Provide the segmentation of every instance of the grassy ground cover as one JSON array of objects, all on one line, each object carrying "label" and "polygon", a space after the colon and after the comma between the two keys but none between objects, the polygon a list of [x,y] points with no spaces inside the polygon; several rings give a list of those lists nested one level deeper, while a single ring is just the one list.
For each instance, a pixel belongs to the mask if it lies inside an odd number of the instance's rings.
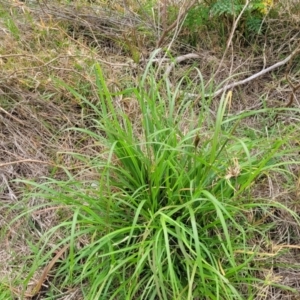
[{"label": "grassy ground cover", "polygon": [[[1,158],[0,251],[0,299],[299,299],[299,188],[299,103],[297,99],[299,66],[297,50],[290,60],[258,78],[232,89],[226,89],[226,84],[240,81],[288,57],[299,45],[297,23],[299,8],[296,3],[281,0],[274,7],[269,3],[254,1],[250,7],[241,0],[229,7],[226,1],[190,2],[93,1],[18,2],[0,1],[1,31],[0,62],[2,66],[0,85]],[[224,87],[222,94],[214,93]]]}]

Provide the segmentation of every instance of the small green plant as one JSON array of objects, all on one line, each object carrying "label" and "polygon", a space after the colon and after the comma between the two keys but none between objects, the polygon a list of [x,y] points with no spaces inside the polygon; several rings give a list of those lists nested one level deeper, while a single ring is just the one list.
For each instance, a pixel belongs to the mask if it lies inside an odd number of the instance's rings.
[{"label": "small green plant", "polygon": [[207,24],[209,19],[210,13],[209,14],[210,9],[208,6],[198,5],[193,7],[189,10],[189,11],[185,20],[184,26],[188,28],[193,31],[194,30],[196,30],[203,25],[205,25]]},{"label": "small green plant", "polygon": [[[203,28],[211,30],[213,29],[218,30],[220,34],[224,34],[224,32],[229,31],[233,21],[242,11],[245,5],[245,0],[219,0],[217,1],[210,1],[195,5],[189,10],[185,20],[183,28],[184,32],[184,35],[189,37],[189,41],[195,44],[194,39],[199,40],[199,34]],[[264,18],[273,6],[273,1],[269,0],[254,0],[256,1],[251,1],[244,11],[238,30],[244,34],[258,34],[261,32]]]},{"label": "small green plant", "polygon": [[[198,298],[217,299],[245,299],[242,291],[247,290],[246,299],[254,298],[257,286],[264,281],[256,277],[255,253],[260,251],[259,245],[254,251],[251,242],[257,236],[263,236],[265,227],[254,226],[256,220],[249,220],[248,211],[254,210],[259,221],[262,212],[272,207],[285,208],[278,204],[252,199],[251,190],[257,179],[275,170],[280,171],[280,157],[287,153],[281,150],[286,140],[276,137],[254,139],[238,137],[237,131],[243,118],[260,112],[250,112],[240,116],[228,117],[227,113],[231,100],[231,93],[223,95],[215,118],[211,115],[207,106],[203,88],[197,92],[202,93],[202,110],[195,112],[191,101],[177,102],[181,84],[173,92],[167,81],[157,82],[150,69],[151,60],[138,86],[127,89],[115,95],[110,93],[100,66],[96,66],[99,105],[94,105],[74,89],[63,84],[77,98],[91,107],[96,115],[93,129],[79,128],[72,129],[93,137],[104,149],[98,156],[90,157],[74,154],[98,174],[98,180],[89,181],[77,180],[75,175],[69,174],[69,181],[48,179],[43,183],[26,182],[38,188],[34,195],[51,201],[46,205],[57,204],[64,205],[73,211],[72,216],[66,218],[42,237],[28,281],[38,266],[47,262],[51,253],[44,254],[50,240],[54,240],[56,232],[64,232],[65,237],[57,242],[57,247],[69,244],[68,257],[59,264],[53,284],[58,281],[60,286],[81,284],[86,299],[194,299]],[[140,114],[133,120],[114,102],[115,97],[121,95],[138,100]]]},{"label": "small green plant", "polygon": [[10,292],[10,288],[9,284],[7,284],[3,282],[1,282],[0,285],[0,300],[14,299],[13,298],[13,296],[11,290]]},{"label": "small green plant", "polygon": [[20,38],[20,32],[18,28],[18,27],[14,21],[11,17],[8,17],[5,21],[5,25],[6,27],[16,40],[19,40]]}]

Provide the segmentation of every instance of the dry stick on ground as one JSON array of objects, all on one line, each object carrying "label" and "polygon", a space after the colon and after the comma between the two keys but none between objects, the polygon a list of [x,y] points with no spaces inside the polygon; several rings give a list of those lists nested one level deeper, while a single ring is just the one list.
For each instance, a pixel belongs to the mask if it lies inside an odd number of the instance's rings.
[{"label": "dry stick on ground", "polygon": [[165,73],[166,78],[168,78],[169,75],[171,71],[174,67],[176,64],[188,59],[196,58],[200,58],[201,57],[197,54],[191,53],[190,54],[182,55],[175,58],[173,62],[169,65],[167,67]]},{"label": "dry stick on ground", "polygon": [[17,122],[23,126],[25,126],[25,123],[17,118],[15,117],[0,106],[0,113],[1,111],[3,112],[7,115],[12,119]]},{"label": "dry stick on ground", "polygon": [[234,21],[229,37],[227,42],[226,47],[221,60],[219,64],[218,68],[215,73],[214,76],[214,77],[218,74],[220,70],[226,55],[227,55],[228,50],[231,44],[232,44],[232,40],[238,24],[240,19],[245,11],[249,4],[249,0],[246,0],[246,2],[242,10],[235,21]]},{"label": "dry stick on ground", "polygon": [[44,161],[32,159],[21,159],[23,160],[14,161],[0,164],[0,168],[1,167],[17,164],[26,162],[31,163],[39,163],[51,165],[56,167],[59,166],[52,163]]},{"label": "dry stick on ground", "polygon": [[[193,6],[196,2],[196,0],[194,0],[181,11],[180,13],[180,10],[177,18],[170,26],[163,30],[162,34],[156,45],[156,48],[160,48],[168,33],[173,29],[180,23],[182,22],[182,21],[185,17],[187,13]],[[163,24],[164,26],[166,25],[164,24]]]},{"label": "dry stick on ground", "polygon": [[58,260],[64,253],[69,247],[69,244],[68,244],[63,247],[63,248],[59,250],[55,256],[44,269],[42,274],[40,277],[40,278],[34,287],[31,294],[31,297],[33,297],[39,293],[43,284],[45,281],[50,271]]},{"label": "dry stick on ground", "polygon": [[[227,91],[228,90],[238,86],[242,85],[251,81],[277,68],[286,64],[293,59],[296,55],[300,53],[300,46],[298,46],[290,55],[283,60],[278,62],[271,66],[258,72],[259,73],[254,74],[247,78],[227,85],[222,88],[221,88],[211,95],[204,95],[207,97],[215,97]],[[192,95],[192,94],[189,96],[198,96],[196,95]]]},{"label": "dry stick on ground", "polygon": [[59,250],[55,256],[44,269],[39,279],[36,283],[34,287],[31,291],[27,291],[21,295],[21,293],[16,289],[10,286],[9,287],[11,291],[15,294],[19,296],[25,296],[26,298],[33,299],[40,291],[49,273],[55,264],[58,260],[66,251],[69,247],[70,245],[68,244],[63,247],[63,248]]},{"label": "dry stick on ground", "polygon": [[166,32],[167,28],[167,0],[164,0],[161,5],[162,5],[161,14],[161,19],[163,32]]},{"label": "dry stick on ground", "polygon": [[[263,75],[292,61],[295,56],[300,53],[300,44],[290,55],[283,60],[278,62],[271,66],[262,70],[258,73],[254,74],[247,78],[227,85],[221,88],[212,94],[206,94],[205,97],[211,97],[213,98],[228,90],[247,83]],[[176,63],[181,62],[188,59],[197,58],[201,57],[197,54],[192,53],[176,57],[171,64],[167,66],[165,73],[166,80],[168,80],[169,75],[174,67],[175,67]],[[300,85],[294,86],[288,81],[292,89],[292,98],[293,100],[295,91],[299,89]],[[153,62],[168,62],[171,60],[167,58],[160,59],[152,59]],[[199,94],[185,93],[184,94],[190,97],[199,97]],[[292,105],[289,102],[287,106]]]}]

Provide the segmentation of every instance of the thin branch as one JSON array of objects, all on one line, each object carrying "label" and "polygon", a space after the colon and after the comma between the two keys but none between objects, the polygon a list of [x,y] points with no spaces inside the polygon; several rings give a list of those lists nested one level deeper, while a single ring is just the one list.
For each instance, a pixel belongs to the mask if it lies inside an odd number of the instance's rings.
[{"label": "thin branch", "polygon": [[238,86],[242,85],[251,81],[277,68],[286,64],[298,54],[300,53],[300,47],[298,47],[287,57],[283,60],[279,62],[278,62],[271,66],[265,69],[264,69],[257,73],[252,75],[249,77],[243,80],[231,83],[218,90],[214,93],[211,95],[207,95],[208,98],[210,96],[215,97],[228,90]]},{"label": "thin branch", "polygon": [[12,119],[17,122],[23,126],[25,126],[25,123],[17,118],[15,117],[11,114],[1,107],[0,108],[0,113],[1,111],[3,112],[7,115]]},{"label": "thin branch", "polygon": [[[296,55],[300,53],[300,46],[294,50],[290,55],[283,60],[278,62],[271,66],[262,70],[258,73],[254,74],[247,78],[227,85],[221,88],[212,94],[206,94],[205,97],[215,97],[226,91],[247,83],[269,72],[286,64],[292,60]],[[176,64],[188,59],[200,58],[200,55],[192,53],[187,54],[179,56],[173,59],[172,63],[168,65],[165,72],[165,76],[167,80],[172,70],[175,66]],[[167,58],[160,58],[156,59],[154,58],[150,61],[160,63],[164,62],[168,62],[171,60]],[[191,97],[197,97],[200,95],[188,93],[184,93],[188,96]],[[297,85],[297,89],[299,88]]]},{"label": "thin branch", "polygon": [[171,64],[167,66],[165,73],[166,78],[168,77],[172,70],[175,66],[176,64],[188,59],[196,58],[200,58],[201,57],[197,54],[191,53],[185,55],[179,56],[175,58],[174,59]]},{"label": "thin branch", "polygon": [[[183,9],[180,13],[180,10],[177,18],[170,26],[163,30],[162,34],[156,45],[156,48],[160,48],[168,33],[173,29],[178,26],[179,23],[183,20],[187,13],[193,6],[196,2],[196,0],[193,0],[188,6],[184,8]],[[165,24],[162,25],[165,27]]]},{"label": "thin branch", "polygon": [[44,161],[37,160],[33,159],[21,159],[23,160],[14,161],[0,164],[0,167],[2,167],[16,164],[28,162],[31,163],[39,163],[51,165],[56,166],[55,164]]},{"label": "thin branch", "polygon": [[227,42],[226,48],[224,52],[218,68],[214,76],[219,73],[219,72],[229,48],[232,43],[232,40],[237,27],[238,23],[244,12],[248,6],[249,4],[249,0],[246,0],[246,2],[242,10],[235,21],[234,22],[231,30],[230,35]]}]

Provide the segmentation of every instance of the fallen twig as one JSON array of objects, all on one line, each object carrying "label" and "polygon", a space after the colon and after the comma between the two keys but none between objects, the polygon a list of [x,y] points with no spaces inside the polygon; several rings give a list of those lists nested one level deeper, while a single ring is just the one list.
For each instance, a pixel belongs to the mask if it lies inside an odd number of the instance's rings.
[{"label": "fallen twig", "polygon": [[44,269],[42,274],[39,279],[32,291],[31,293],[31,297],[33,297],[39,293],[43,284],[45,281],[50,271],[58,260],[64,253],[69,247],[69,244],[68,244],[63,247],[63,248],[59,250],[55,256]]},{"label": "fallen twig", "polygon": [[[219,89],[215,92],[211,94],[206,94],[205,97],[211,97],[213,98],[227,91],[228,90],[247,83],[267,73],[271,72],[271,71],[284,65],[291,61],[296,55],[300,53],[300,46],[294,50],[290,55],[283,60],[278,62],[271,66],[262,70],[258,73],[254,74],[247,78],[239,81],[228,84],[223,87]],[[166,78],[168,79],[169,74],[176,64],[176,63],[181,62],[187,59],[195,58],[199,58],[200,56],[196,54],[191,53],[189,54],[188,54],[176,57],[171,64],[167,66],[165,74]],[[186,95],[190,97],[197,97],[200,95],[196,94],[188,93],[183,93]],[[156,62],[160,61],[159,59],[155,59],[152,61]],[[168,59],[164,59],[164,61],[171,61]],[[300,88],[297,85],[296,89]]]},{"label": "fallen twig", "polygon": [[157,48],[161,47],[162,44],[166,37],[168,33],[174,29],[178,24],[182,22],[185,17],[187,13],[193,6],[196,2],[195,0],[194,0],[181,10],[179,11],[177,19],[169,26],[167,28],[165,23],[164,25],[163,23],[164,29],[162,33],[162,34],[157,42],[156,47]]},{"label": "fallen twig", "polygon": [[21,159],[23,160],[14,161],[0,164],[0,167],[8,166],[10,165],[22,163],[26,162],[35,163],[39,163],[51,165],[57,166],[49,162],[43,161],[32,159]]},{"label": "fallen twig", "polygon": [[227,41],[226,47],[221,60],[218,68],[216,72],[215,73],[215,77],[217,73],[218,74],[226,56],[229,48],[232,43],[232,40],[238,24],[241,18],[249,4],[249,0],[246,0],[246,2],[243,8],[237,18],[234,22],[231,30],[230,35]]},{"label": "fallen twig", "polygon": [[176,64],[188,59],[196,58],[200,58],[201,57],[197,54],[191,53],[190,54],[182,55],[175,58],[171,64],[167,66],[165,73],[165,76],[168,77],[171,71],[174,67]]},{"label": "fallen twig", "polygon": [[[234,82],[223,87],[218,90],[211,95],[204,95],[207,97],[215,97],[225,92],[230,89],[232,89],[235,87],[242,85],[251,81],[277,68],[286,64],[298,54],[300,53],[300,47],[298,47],[287,57],[283,60],[279,62],[278,62],[271,66],[258,72],[259,73],[254,74],[247,78],[236,82]],[[198,95],[193,95],[196,96]]]}]

